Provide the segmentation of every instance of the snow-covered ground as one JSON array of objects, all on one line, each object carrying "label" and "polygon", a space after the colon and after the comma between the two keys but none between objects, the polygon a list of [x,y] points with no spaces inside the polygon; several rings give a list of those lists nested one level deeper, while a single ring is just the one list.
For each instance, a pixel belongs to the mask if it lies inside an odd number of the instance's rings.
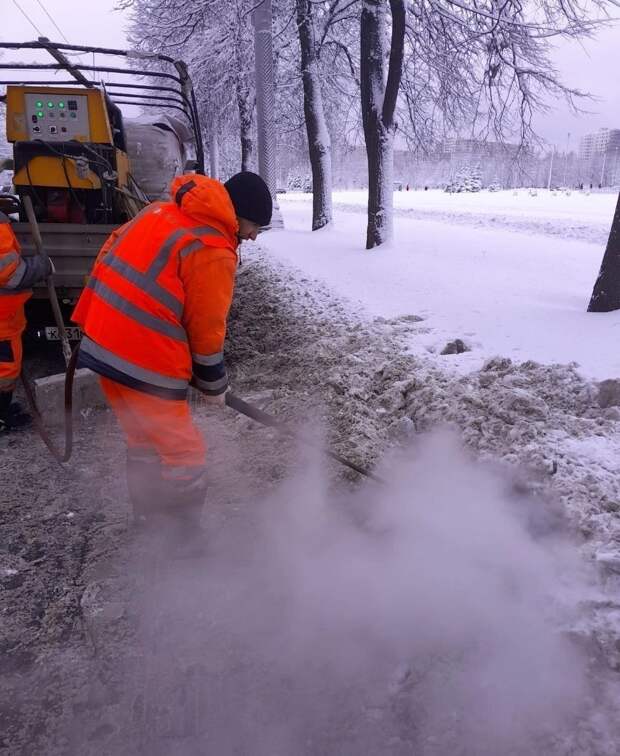
[{"label": "snow-covered ground", "polygon": [[[524,744],[520,735],[489,748],[486,737],[499,721],[515,721],[519,702],[542,692],[540,668],[525,674],[525,693],[508,693],[505,720],[484,704],[483,734],[471,738],[457,726],[459,751],[444,730],[452,716],[466,727],[477,716],[472,710],[459,714],[446,697],[458,677],[452,662],[439,698],[442,720],[418,749],[409,743],[407,753],[546,754],[609,756],[617,753],[616,711],[620,697],[620,610],[617,597],[620,584],[620,461],[620,407],[599,405],[597,386],[568,365],[509,360],[502,349],[479,368],[454,369],[467,354],[443,355],[415,347],[433,317],[448,306],[437,294],[424,322],[417,319],[415,307],[404,309],[395,300],[408,269],[403,259],[398,268],[388,262],[398,258],[398,241],[388,250],[362,251],[363,225],[358,214],[337,214],[338,230],[318,233],[291,229],[293,215],[283,206],[289,230],[261,238],[260,250],[248,245],[239,277],[228,352],[233,368],[233,386],[242,393],[255,385],[267,390],[258,399],[269,413],[303,422],[324,420],[333,450],[361,464],[374,465],[388,483],[366,511],[361,493],[347,505],[340,499],[319,502],[320,518],[315,522],[310,501],[300,501],[301,490],[320,497],[321,484],[305,482],[284,494],[297,522],[307,517],[311,524],[300,540],[299,551],[320,541],[320,557],[313,551],[297,593],[302,604],[310,594],[308,578],[330,562],[326,543],[335,544],[340,564],[328,567],[329,588],[321,592],[322,603],[348,569],[347,548],[329,528],[318,537],[315,527],[328,509],[376,513],[402,494],[402,512],[415,519],[414,533],[424,532],[433,553],[427,566],[413,568],[409,559],[389,575],[375,564],[361,578],[354,558],[355,586],[364,586],[365,606],[379,606],[371,594],[374,583],[400,607],[409,606],[419,580],[430,587],[408,637],[443,637],[432,628],[454,599],[446,595],[438,571],[452,588],[467,567],[464,552],[471,548],[474,563],[492,571],[487,552],[498,547],[493,519],[506,502],[498,490],[490,495],[489,510],[482,513],[487,489],[481,477],[460,479],[459,466],[447,449],[435,445],[429,429],[450,424],[475,456],[498,468],[512,505],[537,547],[550,558],[556,544],[564,554],[581,555],[585,581],[574,580],[562,565],[557,565],[561,579],[546,594],[558,637],[570,637],[585,650],[587,689],[574,722],[550,726],[561,742]],[[502,590],[518,603],[529,604],[536,591],[516,589],[512,577],[505,583],[510,558],[521,568],[532,568],[531,555],[518,556],[513,542],[501,547]],[[485,675],[484,690],[502,691],[520,677],[521,664]],[[507,664],[521,654],[501,629],[485,650],[501,638],[499,655]],[[444,516],[432,537],[421,522],[441,510],[444,487],[447,492]],[[459,297],[456,278],[467,263],[445,266],[443,279]],[[465,614],[459,611],[448,622],[460,639],[467,634]],[[461,589],[473,604],[483,582],[473,576]],[[486,597],[481,604],[494,621],[504,616],[504,608]],[[439,241],[456,232],[445,224],[426,222]],[[474,676],[466,675],[466,701],[480,700]],[[409,282],[428,276],[429,256],[423,256]],[[568,670],[565,681],[574,684],[580,676],[575,667],[551,664],[555,671]],[[543,711],[536,703],[522,731],[530,730]],[[516,620],[520,640],[533,629],[529,620]],[[397,237],[418,224],[396,218]],[[406,549],[412,560],[420,555],[420,544],[409,540]],[[356,593],[352,585],[336,593],[348,604]],[[377,610],[385,626],[404,628],[400,621],[387,620],[383,607]],[[396,688],[407,687],[411,668],[406,668]],[[395,461],[390,447],[402,448],[404,457]],[[451,305],[454,329],[459,327],[458,309]],[[297,568],[287,564],[278,574],[292,575]],[[536,581],[545,579],[546,570],[535,567]],[[421,702],[433,696],[422,684]],[[408,526],[400,520],[394,531],[402,534]],[[436,647],[422,658],[442,657]],[[532,639],[531,650],[540,651],[539,637]],[[417,691],[419,679],[414,667],[412,688]],[[415,729],[419,736],[426,726],[417,719]],[[520,234],[521,244],[526,247],[531,238]],[[296,218],[308,228],[308,215]],[[349,223],[350,235],[342,232],[342,223]],[[426,472],[437,475],[427,486]],[[555,716],[563,707],[550,704]]]},{"label": "snow-covered ground", "polygon": [[[388,438],[403,437],[448,422],[460,429],[463,439],[482,458],[499,460],[527,471],[528,487],[540,485],[544,497],[559,500],[573,532],[582,536],[582,556],[598,565],[603,580],[584,598],[584,634],[596,638],[611,668],[620,669],[618,608],[620,523],[617,515],[620,487],[620,390],[603,402],[598,381],[620,378],[620,312],[588,315],[586,308],[606,245],[561,238],[562,224],[573,214],[610,230],[616,198],[608,195],[548,196],[542,211],[555,234],[533,234],[526,213],[519,233],[513,227],[471,228],[453,214],[453,199],[479,218],[488,211],[487,200],[505,203],[502,210],[514,212],[519,197],[483,194],[459,197],[435,193],[436,219],[416,219],[395,214],[393,243],[368,252],[364,248],[365,224],[359,207],[336,211],[334,228],[311,233],[308,195],[280,197],[287,230],[265,236],[263,259],[290,288],[290,301],[325,318],[334,299],[363,324],[358,337],[343,338],[351,326],[338,308],[330,316],[342,322],[343,340],[318,336],[314,352],[332,354],[328,370],[319,361],[315,375],[324,390],[344,394],[348,415],[364,415],[366,425],[347,423],[348,432],[360,438],[359,444],[380,447],[381,436],[376,429],[386,425]],[[445,345],[460,338],[470,351],[441,355]],[[557,199],[557,214],[549,206]]]},{"label": "snow-covered ground", "polygon": [[[601,407],[597,385],[568,365],[549,361],[589,354],[577,338],[556,344],[546,331],[582,323],[594,348],[604,346],[601,375],[615,375],[610,346],[616,315],[590,317],[583,312],[603,246],[435,221],[396,217],[396,243],[367,254],[361,212],[338,213],[336,229],[311,234],[307,202],[283,202],[287,230],[266,235],[243,249],[225,352],[235,393],[308,434],[320,427],[332,450],[381,474],[387,485],[361,481],[276,433],[226,409],[194,407],[197,422],[209,441],[209,495],[204,517],[209,552],[201,564],[164,564],[166,531],[154,539],[129,533],[123,480],[124,444],[109,412],[86,413],[76,424],[76,463],[70,476],[59,470],[30,430],[7,440],[0,454],[0,490],[11,491],[19,469],[20,487],[0,511],[12,550],[0,554],[0,580],[7,611],[0,643],[7,704],[0,700],[0,749],[13,753],[148,754],[196,753],[321,756],[539,756],[617,756],[620,730],[617,714],[620,697],[620,405],[620,393]],[[470,353],[440,355],[443,341],[460,337],[475,347]],[[426,432],[448,423],[454,430],[449,438]]]},{"label": "snow-covered ground", "polygon": [[[476,193],[465,192],[449,194],[441,190],[426,190],[394,191],[394,206],[398,209],[426,210],[440,212],[451,212],[455,214],[498,214],[539,218],[543,217],[573,219],[578,217],[585,222],[607,222],[612,214],[618,196],[611,192],[590,192],[572,191],[568,193],[556,191],[550,192],[543,189],[531,190],[525,189],[490,192],[486,190]],[[367,192],[363,190],[336,190],[333,195],[335,204],[365,205],[367,201]],[[280,197],[286,204],[295,201],[307,201],[312,195],[300,193],[289,193]]]},{"label": "snow-covered ground", "polygon": [[[448,194],[439,190],[394,192],[395,214],[420,219],[432,219],[479,227],[502,228],[529,233],[550,235],[600,243],[606,240],[617,197],[614,193],[596,192],[549,192],[545,190],[520,190],[512,191]],[[333,197],[336,209],[364,212],[367,201],[366,190],[335,191]],[[282,197],[285,203],[308,201],[310,195],[290,193]]]},{"label": "snow-covered ground", "polygon": [[[411,316],[422,318],[408,346],[415,355],[435,355],[442,367],[465,372],[480,368],[487,358],[498,354],[518,361],[533,360],[543,363],[577,363],[582,376],[599,380],[620,376],[620,349],[616,348],[620,334],[620,312],[588,315],[586,308],[604,251],[604,243],[590,243],[563,238],[559,235],[571,218],[578,217],[586,230],[609,230],[616,200],[614,195],[577,193],[531,197],[524,190],[516,196],[507,192],[451,195],[440,192],[395,192],[396,204],[437,213],[437,220],[395,216],[395,239],[389,246],[371,251],[364,251],[364,223],[359,213],[336,210],[334,227],[314,234],[310,233],[310,195],[284,195],[280,199],[287,231],[269,236],[269,249],[274,257],[321,281],[369,316],[388,318]],[[556,235],[526,234],[499,227],[479,228],[451,222],[449,215],[481,217],[494,211],[523,220],[524,226],[533,219],[543,219]],[[469,351],[456,355],[439,356],[447,343],[460,338]],[[362,209],[365,199],[362,193],[344,192],[335,196]]]}]

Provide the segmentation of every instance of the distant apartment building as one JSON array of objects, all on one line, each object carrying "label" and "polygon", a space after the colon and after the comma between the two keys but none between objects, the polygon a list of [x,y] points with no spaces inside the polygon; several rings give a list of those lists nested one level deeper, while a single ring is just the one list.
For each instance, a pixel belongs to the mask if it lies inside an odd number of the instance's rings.
[{"label": "distant apartment building", "polygon": [[583,160],[591,160],[596,157],[614,152],[616,150],[620,150],[620,129],[614,129],[602,128],[597,132],[585,135],[580,141],[579,152],[579,158]]},{"label": "distant apartment building", "polygon": [[512,144],[456,137],[446,139],[442,146],[441,152],[448,157],[459,158],[478,159],[492,157],[499,157],[514,156],[518,151],[518,146]]}]

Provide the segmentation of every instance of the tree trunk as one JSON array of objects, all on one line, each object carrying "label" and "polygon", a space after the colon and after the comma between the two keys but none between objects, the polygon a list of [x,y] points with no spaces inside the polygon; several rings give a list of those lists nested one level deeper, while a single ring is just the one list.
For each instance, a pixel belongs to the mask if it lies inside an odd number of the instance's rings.
[{"label": "tree trunk", "polygon": [[241,171],[249,171],[253,169],[254,142],[252,130],[253,128],[253,120],[254,102],[250,100],[250,93],[248,88],[244,87],[238,79],[237,84],[237,101],[239,113],[241,152]]},{"label": "tree trunk", "polygon": [[252,75],[249,69],[248,50],[251,43],[251,38],[248,17],[243,2],[237,4],[237,26],[235,34],[235,57],[237,70],[236,81],[236,93],[239,118],[241,154],[241,171],[249,171],[253,169],[254,147],[253,127],[254,123],[255,93],[253,82],[251,81]]},{"label": "tree trunk", "polygon": [[393,139],[396,126],[394,117],[403,64],[405,24],[405,0],[390,0],[392,27],[388,74],[385,84],[385,61],[387,0],[363,0],[360,37],[361,45],[361,61],[360,74],[362,119],[367,153],[369,190],[368,201],[368,219],[366,249],[371,249],[387,241],[392,235],[393,180]]},{"label": "tree trunk", "polygon": [[620,194],[619,196],[606,248],[601,266],[592,294],[588,308],[588,312],[607,312],[620,309]]},{"label": "tree trunk", "polygon": [[312,230],[318,230],[332,222],[332,179],[331,142],[326,122],[323,104],[313,22],[312,0],[296,0],[297,19],[301,53],[301,67],[304,95],[304,111],[313,183],[313,207]]},{"label": "tree trunk", "polygon": [[368,219],[366,249],[371,249],[389,240],[393,234],[393,134],[382,127],[381,123],[377,123],[375,127],[375,133],[370,141],[367,140],[368,181],[369,186],[368,207]]},{"label": "tree trunk", "polygon": [[217,124],[214,118],[209,125],[209,151],[210,169],[209,173],[212,178],[218,179],[220,171],[219,162],[219,146],[217,134]]}]

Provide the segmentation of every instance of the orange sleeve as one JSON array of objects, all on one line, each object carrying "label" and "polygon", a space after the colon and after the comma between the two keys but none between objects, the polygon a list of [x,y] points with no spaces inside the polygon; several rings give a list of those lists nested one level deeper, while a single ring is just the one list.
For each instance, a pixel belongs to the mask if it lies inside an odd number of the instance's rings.
[{"label": "orange sleeve", "polygon": [[237,262],[236,254],[229,250],[204,246],[181,260],[180,275],[185,291],[185,303],[182,323],[187,332],[192,357],[194,384],[206,393],[216,395],[225,391],[228,384],[223,358],[223,349],[226,332],[226,322],[232,300]]}]

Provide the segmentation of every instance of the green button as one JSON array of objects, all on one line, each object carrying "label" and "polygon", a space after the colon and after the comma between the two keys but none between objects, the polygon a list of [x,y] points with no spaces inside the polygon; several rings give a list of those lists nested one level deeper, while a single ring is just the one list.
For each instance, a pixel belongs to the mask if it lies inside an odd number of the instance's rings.
[{"label": "green button", "polygon": [[58,104],[59,109],[60,108],[64,108],[65,107],[65,103],[62,101],[61,100]]},{"label": "green button", "polygon": [[39,111],[38,110],[37,115],[39,118],[43,118],[44,117],[44,113],[43,111]]},{"label": "green button", "polygon": [[38,108],[42,108],[43,106],[43,102],[41,101],[37,101],[36,103],[36,107]]},{"label": "green button", "polygon": [[54,107],[54,103],[52,101],[48,101],[47,104],[48,108],[52,108]]}]

